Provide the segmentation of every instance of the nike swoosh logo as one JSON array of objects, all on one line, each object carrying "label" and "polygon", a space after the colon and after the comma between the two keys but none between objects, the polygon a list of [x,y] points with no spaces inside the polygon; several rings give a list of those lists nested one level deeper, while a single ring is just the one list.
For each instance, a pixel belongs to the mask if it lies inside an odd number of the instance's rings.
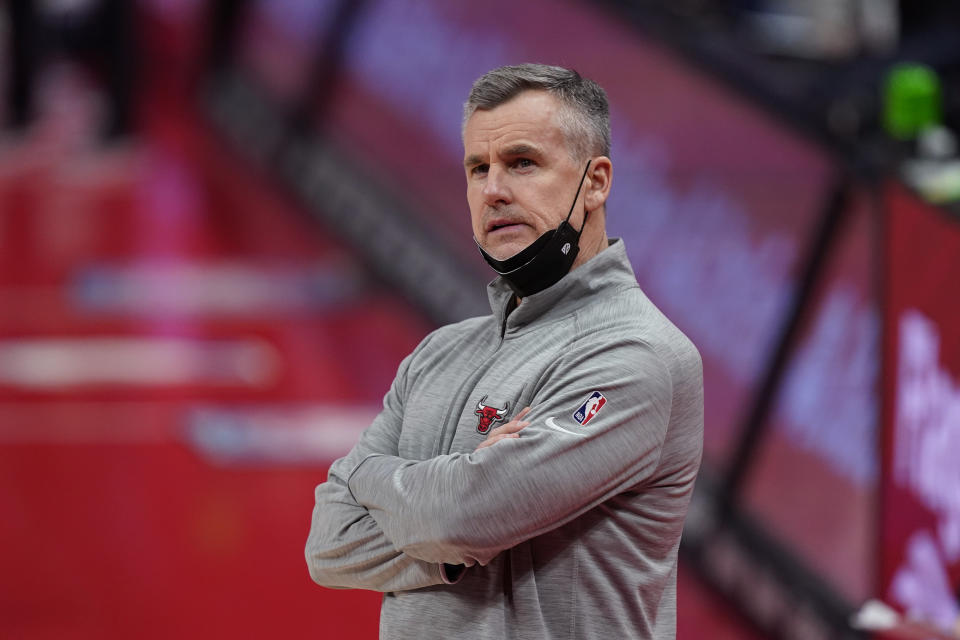
[{"label": "nike swoosh logo", "polygon": [[548,417],[545,422],[546,426],[558,431],[572,435],[580,437],[586,437],[586,434],[570,431],[556,424],[554,417]]}]

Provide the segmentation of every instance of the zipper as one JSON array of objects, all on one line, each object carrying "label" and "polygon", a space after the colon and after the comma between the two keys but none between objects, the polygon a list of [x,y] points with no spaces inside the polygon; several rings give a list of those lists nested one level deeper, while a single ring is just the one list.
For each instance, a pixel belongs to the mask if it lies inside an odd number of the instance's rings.
[{"label": "zipper", "polygon": [[[434,450],[434,456],[445,454],[449,453],[456,432],[456,428],[468,398],[464,394],[465,389],[468,385],[473,388],[486,370],[486,365],[499,351],[504,342],[507,314],[505,315],[501,328],[499,341],[495,349],[484,360],[481,366],[461,384],[451,401],[445,415],[442,428]],[[454,406],[459,400],[460,404],[458,410],[454,413]],[[453,427],[451,432],[451,422]]]}]

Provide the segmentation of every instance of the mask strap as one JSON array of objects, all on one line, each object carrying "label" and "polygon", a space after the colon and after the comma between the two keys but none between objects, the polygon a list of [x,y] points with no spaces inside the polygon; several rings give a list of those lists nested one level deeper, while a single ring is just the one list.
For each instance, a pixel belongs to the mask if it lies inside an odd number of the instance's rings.
[{"label": "mask strap", "polygon": [[[592,159],[588,161],[588,162],[585,168],[577,189],[575,196],[567,216],[564,222],[568,223],[571,216],[583,184],[591,163]],[[579,236],[585,226],[588,213],[585,209],[584,221],[578,234]]]}]

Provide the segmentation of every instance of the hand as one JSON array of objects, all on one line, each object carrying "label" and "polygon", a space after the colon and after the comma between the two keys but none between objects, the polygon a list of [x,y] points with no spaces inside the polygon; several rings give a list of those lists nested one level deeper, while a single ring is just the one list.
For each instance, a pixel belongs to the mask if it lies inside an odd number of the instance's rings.
[{"label": "hand", "polygon": [[477,446],[476,450],[490,446],[503,439],[512,438],[519,438],[518,432],[525,427],[529,425],[529,422],[520,421],[531,409],[528,405],[520,411],[512,420],[490,431],[486,439]]}]

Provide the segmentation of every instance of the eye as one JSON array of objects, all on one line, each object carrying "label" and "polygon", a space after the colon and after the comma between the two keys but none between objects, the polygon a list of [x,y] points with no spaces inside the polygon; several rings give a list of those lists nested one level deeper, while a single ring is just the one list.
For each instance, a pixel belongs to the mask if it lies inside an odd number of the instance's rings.
[{"label": "eye", "polygon": [[523,169],[529,168],[535,166],[535,162],[528,158],[519,158],[514,161],[514,165],[516,168]]},{"label": "eye", "polygon": [[481,176],[486,175],[489,169],[489,165],[485,164],[480,164],[471,168],[470,171],[471,175],[477,176]]}]

